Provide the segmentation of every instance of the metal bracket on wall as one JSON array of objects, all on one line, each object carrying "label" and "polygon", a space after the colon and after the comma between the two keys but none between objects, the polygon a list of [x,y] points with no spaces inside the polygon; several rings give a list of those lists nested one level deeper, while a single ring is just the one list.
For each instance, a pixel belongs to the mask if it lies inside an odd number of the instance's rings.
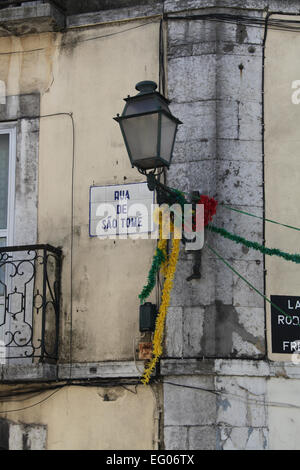
[{"label": "metal bracket on wall", "polygon": [[[194,253],[193,254],[194,261],[193,270],[192,274],[185,280],[190,281],[194,279],[201,279],[201,272],[200,272],[202,264],[202,249],[198,250],[191,250],[190,252]],[[198,201],[200,197],[200,192],[198,191],[192,191],[190,194],[190,199],[195,205],[197,200]],[[188,242],[186,242],[186,250],[189,251],[188,248]]]},{"label": "metal bracket on wall", "polygon": [[200,270],[202,265],[202,250],[195,250],[197,251],[193,251],[194,257],[193,273],[185,280],[190,281],[194,279],[201,279],[201,274]]}]

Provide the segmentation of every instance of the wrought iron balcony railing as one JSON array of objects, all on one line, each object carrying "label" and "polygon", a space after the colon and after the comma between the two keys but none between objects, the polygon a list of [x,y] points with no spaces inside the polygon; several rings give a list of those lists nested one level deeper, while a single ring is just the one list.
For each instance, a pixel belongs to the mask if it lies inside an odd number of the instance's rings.
[{"label": "wrought iron balcony railing", "polygon": [[14,363],[27,364],[34,361],[53,363],[58,359],[59,316],[60,310],[60,286],[62,251],[49,245],[29,245],[31,246],[0,247],[0,364]]}]

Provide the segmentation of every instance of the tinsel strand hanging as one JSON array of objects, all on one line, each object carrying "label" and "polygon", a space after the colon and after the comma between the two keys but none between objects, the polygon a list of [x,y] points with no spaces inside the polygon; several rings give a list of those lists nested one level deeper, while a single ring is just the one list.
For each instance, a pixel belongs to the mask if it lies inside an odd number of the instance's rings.
[{"label": "tinsel strand hanging", "polygon": [[207,228],[211,231],[217,233],[223,237],[232,241],[238,244],[241,244],[249,248],[259,251],[264,254],[271,256],[277,256],[282,258],[288,261],[291,261],[295,263],[300,264],[300,254],[293,254],[287,253],[278,249],[265,247],[265,246],[259,243],[248,240],[240,236],[233,234],[222,228],[216,227],[213,225],[208,225]]},{"label": "tinsel strand hanging", "polygon": [[145,385],[149,383],[150,378],[163,351],[163,339],[166,315],[169,307],[171,291],[173,286],[173,282],[176,270],[176,267],[179,255],[181,239],[173,239],[172,250],[169,257],[168,264],[166,268],[166,275],[162,294],[162,298],[158,316],[157,315],[153,343],[153,356],[150,362],[145,367],[141,382]]},{"label": "tinsel strand hanging", "polygon": [[147,279],[147,284],[143,287],[142,291],[139,295],[140,303],[143,304],[147,298],[148,298],[156,284],[156,277],[161,268],[164,273],[165,266],[167,262],[167,239],[163,239],[163,225],[162,216],[160,213],[159,218],[159,241],[157,245],[155,253],[153,257],[152,263]]}]

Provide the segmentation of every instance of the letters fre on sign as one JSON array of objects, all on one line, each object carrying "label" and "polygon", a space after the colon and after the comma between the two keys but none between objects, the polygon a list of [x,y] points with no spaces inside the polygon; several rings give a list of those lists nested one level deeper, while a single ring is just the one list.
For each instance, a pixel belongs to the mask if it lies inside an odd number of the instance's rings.
[{"label": "letters fre on sign", "polygon": [[282,313],[271,304],[271,326],[272,348],[272,353],[288,354],[292,354],[296,352],[300,352],[300,297],[296,296],[286,296],[272,295],[270,301],[280,308],[285,314]]}]

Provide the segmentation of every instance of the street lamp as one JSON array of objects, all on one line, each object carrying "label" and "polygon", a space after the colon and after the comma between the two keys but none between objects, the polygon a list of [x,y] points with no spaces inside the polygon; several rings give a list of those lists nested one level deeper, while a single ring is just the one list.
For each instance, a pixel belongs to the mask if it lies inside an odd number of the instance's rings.
[{"label": "street lamp", "polygon": [[[157,177],[165,168],[169,168],[171,161],[178,126],[182,122],[173,116],[169,109],[169,101],[162,95],[156,91],[157,85],[154,81],[142,81],[136,84],[136,89],[139,93],[132,97],[128,96],[125,100],[126,104],[121,117],[119,114],[114,118],[119,124],[132,167],[136,167],[140,173],[146,176],[149,190],[154,191],[156,188],[157,194],[157,201],[159,205],[165,203],[170,204],[176,203],[178,195],[168,187],[161,183]],[[156,306],[148,302],[140,306],[140,332],[155,331],[155,321],[157,313]]]},{"label": "street lamp", "polygon": [[122,116],[118,115],[114,119],[119,123],[126,147],[132,166],[137,168],[143,174],[147,175],[147,172],[154,175],[157,169],[161,169],[165,167],[169,168],[171,161],[178,126],[182,122],[172,115],[168,106],[170,102],[156,90],[157,84],[152,81],[143,81],[136,84],[136,88],[139,92],[136,96],[125,98],[126,104],[123,111]]}]

